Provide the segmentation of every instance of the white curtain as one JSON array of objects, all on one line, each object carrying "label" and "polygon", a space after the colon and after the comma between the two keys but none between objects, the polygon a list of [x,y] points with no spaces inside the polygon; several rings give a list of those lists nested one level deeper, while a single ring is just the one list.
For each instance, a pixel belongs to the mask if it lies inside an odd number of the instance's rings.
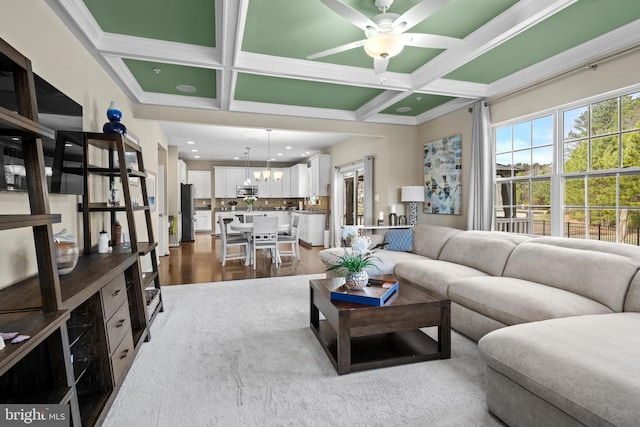
[{"label": "white curtain", "polygon": [[493,164],[490,114],[488,105],[482,100],[473,104],[472,155],[470,169],[469,210],[466,227],[470,230],[479,230],[490,231],[493,226]]},{"label": "white curtain", "polygon": [[333,243],[332,247],[341,247],[341,236],[339,230],[341,230],[342,220],[344,213],[343,199],[344,177],[339,167],[335,167],[333,171],[333,179],[331,205],[332,224],[331,231],[331,238]]}]

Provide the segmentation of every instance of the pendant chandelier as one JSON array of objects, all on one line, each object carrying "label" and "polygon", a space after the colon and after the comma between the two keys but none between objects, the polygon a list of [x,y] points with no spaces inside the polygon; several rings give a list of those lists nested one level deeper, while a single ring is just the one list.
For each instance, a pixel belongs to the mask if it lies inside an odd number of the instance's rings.
[{"label": "pendant chandelier", "polygon": [[246,155],[245,166],[245,178],[244,185],[251,185],[251,179],[249,175],[250,159],[249,153],[251,148],[250,147],[246,147],[246,151],[244,154]]},{"label": "pendant chandelier", "polygon": [[270,178],[275,182],[279,182],[282,177],[283,173],[282,171],[273,171],[272,173],[271,166],[270,145],[270,135],[271,129],[266,129],[267,133],[267,137],[268,151],[267,157],[266,168],[262,172],[258,171],[255,171],[254,174],[255,179],[259,181],[262,180],[265,182],[268,182]]}]

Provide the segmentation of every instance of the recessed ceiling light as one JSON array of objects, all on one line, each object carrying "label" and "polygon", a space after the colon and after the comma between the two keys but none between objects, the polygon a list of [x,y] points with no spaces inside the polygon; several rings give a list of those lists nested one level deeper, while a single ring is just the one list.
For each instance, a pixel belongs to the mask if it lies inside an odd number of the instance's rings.
[{"label": "recessed ceiling light", "polygon": [[182,85],[177,85],[176,88],[178,91],[186,93],[193,93],[197,91],[196,87],[189,85],[184,84]]},{"label": "recessed ceiling light", "polygon": [[305,151],[305,155],[309,155],[309,154],[308,150],[306,153]]},{"label": "recessed ceiling light", "polygon": [[283,156],[283,153],[277,153],[277,156]]},{"label": "recessed ceiling light", "polygon": [[12,137],[11,139],[14,141],[18,141],[20,139],[17,137]]},{"label": "recessed ceiling light", "polygon": [[400,113],[404,113],[412,111],[412,108],[410,107],[400,107],[395,110]]},{"label": "recessed ceiling light", "polygon": [[65,143],[65,147],[70,147],[73,145],[70,143]]},{"label": "recessed ceiling light", "polygon": [[290,146],[286,146],[285,149],[290,150],[293,148]]},{"label": "recessed ceiling light", "polygon": [[187,144],[192,145],[196,143],[193,141],[187,141]]},{"label": "recessed ceiling light", "polygon": [[239,160],[239,157],[238,156],[234,156],[233,159],[235,160]]},{"label": "recessed ceiling light", "polygon": [[195,155],[194,158],[198,159],[201,157],[199,155]]},{"label": "recessed ceiling light", "polygon": [[194,153],[199,151],[196,149],[192,149],[191,152],[195,152]]}]

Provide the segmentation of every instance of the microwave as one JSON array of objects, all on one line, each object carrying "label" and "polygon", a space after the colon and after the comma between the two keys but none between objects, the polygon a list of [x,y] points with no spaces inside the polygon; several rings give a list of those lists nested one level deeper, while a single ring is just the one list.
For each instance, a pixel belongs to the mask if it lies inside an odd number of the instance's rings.
[{"label": "microwave", "polygon": [[258,195],[258,187],[254,185],[238,185],[237,188],[236,193],[236,197],[239,198],[243,198],[249,196],[253,196],[257,197]]}]

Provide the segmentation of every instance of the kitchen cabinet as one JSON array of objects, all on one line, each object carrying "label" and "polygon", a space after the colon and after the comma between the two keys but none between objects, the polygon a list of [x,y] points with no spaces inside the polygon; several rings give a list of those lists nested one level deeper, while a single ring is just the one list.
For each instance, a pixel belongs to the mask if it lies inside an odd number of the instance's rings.
[{"label": "kitchen cabinet", "polygon": [[187,184],[188,182],[188,169],[186,163],[181,159],[178,160],[179,177],[180,183]]},{"label": "kitchen cabinet", "polygon": [[211,171],[193,170],[188,170],[188,183],[193,184],[195,187],[196,192],[195,196],[199,199],[211,199]]},{"label": "kitchen cabinet", "polygon": [[324,154],[320,154],[312,157],[307,164],[308,168],[309,183],[308,184],[310,189],[309,196],[313,197],[324,196],[328,196],[328,185],[330,182],[330,155]]},{"label": "kitchen cabinet", "polygon": [[308,169],[306,164],[296,164],[289,169],[290,171],[290,197],[303,198],[309,196],[308,181]]},{"label": "kitchen cabinet", "polygon": [[196,216],[195,231],[212,231],[212,214],[210,210],[196,210]]},{"label": "kitchen cabinet", "polygon": [[277,182],[270,178],[266,181],[263,179],[258,181],[258,198],[278,198],[287,197],[283,195],[283,183],[284,173],[285,169],[279,168],[272,168],[271,170],[272,174],[277,171],[283,172],[283,177]]},{"label": "kitchen cabinet", "polygon": [[325,214],[298,212],[292,214],[294,215],[299,215],[298,234],[301,241],[311,246],[322,246],[324,243]]},{"label": "kitchen cabinet", "polygon": [[245,178],[245,168],[227,167],[214,167],[214,174],[215,181],[214,188],[214,198],[236,198],[236,186],[242,184]]}]

